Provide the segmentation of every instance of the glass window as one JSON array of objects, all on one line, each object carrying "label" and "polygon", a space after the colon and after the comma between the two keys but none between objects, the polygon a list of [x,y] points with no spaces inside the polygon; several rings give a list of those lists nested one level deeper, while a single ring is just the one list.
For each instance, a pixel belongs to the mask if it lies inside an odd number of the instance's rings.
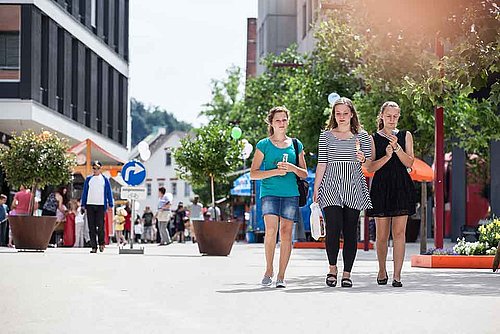
[{"label": "glass window", "polygon": [[184,197],[190,197],[191,193],[191,188],[189,183],[185,182],[184,185],[185,183],[184,190]]},{"label": "glass window", "polygon": [[147,192],[147,196],[151,196],[152,188],[151,183],[149,182],[147,182],[146,185]]},{"label": "glass window", "polygon": [[166,155],[166,166],[170,166],[172,165],[172,161],[171,152],[168,152],[167,150]]},{"label": "glass window", "polygon": [[20,6],[16,5],[0,5],[0,81],[20,81],[20,25],[21,17]]},{"label": "glass window", "polygon": [[176,182],[172,182],[171,187],[172,191],[172,195],[176,196],[177,194],[177,184]]}]

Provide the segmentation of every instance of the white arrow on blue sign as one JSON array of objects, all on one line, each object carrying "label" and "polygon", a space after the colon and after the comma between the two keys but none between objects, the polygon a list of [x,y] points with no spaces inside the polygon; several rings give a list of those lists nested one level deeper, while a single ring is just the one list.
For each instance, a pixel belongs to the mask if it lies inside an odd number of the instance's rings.
[{"label": "white arrow on blue sign", "polygon": [[136,186],[140,184],[145,180],[146,176],[146,170],[144,165],[140,162],[135,160],[131,160],[124,165],[121,172],[121,176],[126,183],[131,186]]}]

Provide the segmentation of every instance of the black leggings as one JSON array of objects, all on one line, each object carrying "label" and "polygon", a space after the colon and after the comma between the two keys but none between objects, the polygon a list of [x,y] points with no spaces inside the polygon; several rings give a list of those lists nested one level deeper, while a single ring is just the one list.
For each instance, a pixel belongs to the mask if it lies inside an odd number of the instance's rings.
[{"label": "black leggings", "polygon": [[330,265],[336,265],[340,246],[340,235],[342,230],[344,239],[343,250],[344,272],[351,272],[356,255],[357,249],[357,229],[360,211],[346,207],[334,206],[328,206],[323,209],[326,223],[326,249],[329,262]]}]

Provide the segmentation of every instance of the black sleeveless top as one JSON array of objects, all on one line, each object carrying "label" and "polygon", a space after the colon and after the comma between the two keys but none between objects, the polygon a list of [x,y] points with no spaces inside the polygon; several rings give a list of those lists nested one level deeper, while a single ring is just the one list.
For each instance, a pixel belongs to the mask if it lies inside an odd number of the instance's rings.
[{"label": "black sleeveless top", "polygon": [[[368,216],[377,217],[389,217],[411,215],[415,214],[416,194],[413,182],[405,165],[401,162],[396,153],[394,153],[387,163],[375,172],[372,182],[370,193],[373,208],[366,211]],[[389,143],[389,139],[376,132],[373,136],[375,147],[374,160],[378,160],[386,154],[386,148]],[[407,131],[399,131],[396,135],[402,150],[405,150],[406,145],[406,135]]]}]

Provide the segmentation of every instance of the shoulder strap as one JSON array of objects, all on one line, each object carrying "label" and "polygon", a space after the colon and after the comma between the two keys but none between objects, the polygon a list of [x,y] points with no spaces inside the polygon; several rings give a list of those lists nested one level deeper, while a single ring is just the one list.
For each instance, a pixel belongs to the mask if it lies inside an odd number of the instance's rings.
[{"label": "shoulder strap", "polygon": [[296,138],[293,138],[292,140],[295,152],[296,158],[296,160],[295,165],[298,166],[299,155],[298,150],[298,143]]}]

